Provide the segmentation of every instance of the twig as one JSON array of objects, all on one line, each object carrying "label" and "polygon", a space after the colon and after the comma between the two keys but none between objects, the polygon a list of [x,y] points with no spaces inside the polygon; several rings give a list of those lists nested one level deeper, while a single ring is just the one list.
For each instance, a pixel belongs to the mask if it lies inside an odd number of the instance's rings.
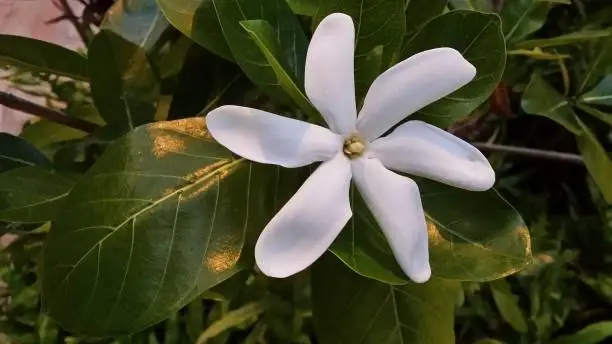
[{"label": "twig", "polygon": [[481,150],[486,151],[502,152],[507,153],[545,159],[554,160],[583,165],[585,160],[579,155],[575,154],[544,150],[503,145],[497,144],[477,142],[473,142],[472,145]]},{"label": "twig", "polygon": [[0,91],[0,104],[12,109],[20,111],[43,118],[56,123],[80,130],[87,133],[92,133],[100,127],[96,124],[76,117],[69,117],[62,112],[57,110],[48,108],[22,98],[16,96],[10,93]]},{"label": "twig", "polygon": [[72,9],[66,0],[58,0],[61,6],[64,11],[66,19],[70,21],[74,26],[85,45],[88,46],[90,41],[89,36],[83,26],[80,22],[78,17],[74,13]]}]

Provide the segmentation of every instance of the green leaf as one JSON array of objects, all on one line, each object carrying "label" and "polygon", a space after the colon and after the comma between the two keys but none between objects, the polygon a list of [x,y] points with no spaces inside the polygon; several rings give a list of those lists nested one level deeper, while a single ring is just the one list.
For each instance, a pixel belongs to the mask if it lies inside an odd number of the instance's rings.
[{"label": "green leaf", "polygon": [[604,321],[602,322],[594,323],[571,335],[563,336],[556,339],[550,342],[550,344],[595,344],[602,343],[606,339],[612,336],[612,321]]},{"label": "green leaf", "polygon": [[401,286],[393,286],[360,277],[344,267],[334,259],[325,255],[312,268],[312,293],[313,315],[317,337],[322,344],[352,343],[371,344],[431,344],[454,344],[454,312],[460,289],[460,283],[433,278],[425,284],[409,284]]},{"label": "green leaf", "polygon": [[284,64],[282,60],[279,60],[282,56],[281,50],[275,40],[276,34],[268,22],[261,20],[251,20],[239,22],[248,33],[266,58],[268,64],[274,72],[278,83],[283,90],[293,101],[296,104],[312,118],[318,118],[318,112],[313,106],[301,90],[292,76],[287,72],[288,68]]},{"label": "green leaf", "polygon": [[531,79],[524,92],[521,102],[521,106],[526,113],[546,117],[558,123],[574,134],[578,135],[582,134],[582,129],[573,110],[566,98],[549,84],[538,74],[533,73]]},{"label": "green leaf", "polygon": [[271,208],[265,191],[275,187],[268,182],[274,178],[267,167],[254,165],[242,159],[235,159],[232,154],[213,140],[207,131],[203,117],[166,122],[160,122],[140,127],[111,145],[76,186],[65,201],[47,239],[42,272],[42,293],[44,306],[49,315],[70,331],[93,336],[113,336],[139,331],[168,317],[204,291],[230,277],[249,264],[255,234],[265,225]]},{"label": "green leaf", "polygon": [[244,75],[238,66],[210,52],[198,45],[193,45],[187,52],[184,64],[179,74],[177,86],[172,98],[168,119],[178,119],[203,115],[214,108],[225,104],[241,104],[245,102],[245,92],[254,87]]},{"label": "green leaf", "polygon": [[209,326],[201,333],[196,342],[196,344],[203,344],[208,343],[211,339],[232,328],[232,327],[241,326],[250,321],[251,323],[257,320],[258,316],[266,310],[266,305],[262,302],[250,302],[237,309],[228,312],[220,319]]},{"label": "green leaf", "polygon": [[526,333],[528,329],[528,324],[518,304],[518,298],[512,294],[510,286],[503,278],[490,283],[490,285],[494,301],[503,319],[509,324],[518,332],[522,333]]},{"label": "green leaf", "polygon": [[500,15],[502,20],[504,36],[508,42],[513,42],[520,41],[540,29],[544,24],[551,6],[549,3],[544,2],[537,0],[515,0],[505,2]]},{"label": "green leaf", "polygon": [[235,60],[224,37],[212,0],[156,0],[160,9],[170,24],[197,43],[216,54],[230,61]]},{"label": "green leaf", "polygon": [[587,113],[588,114],[593,116],[607,123],[612,126],[612,113],[608,113],[600,110],[594,107],[579,103],[575,105],[581,110]]},{"label": "green leaf", "polygon": [[612,160],[591,129],[578,119],[579,124],[582,128],[583,132],[582,136],[577,136],[578,147],[583,157],[586,166],[589,173],[602,194],[607,203],[612,204],[612,178],[609,177],[612,175]]},{"label": "green leaf", "polygon": [[0,173],[21,167],[27,166],[44,165],[50,163],[46,157],[27,141],[21,138],[5,133],[0,133]]},{"label": "green leaf", "polygon": [[584,75],[577,93],[582,93],[591,85],[598,81],[600,78],[612,73],[612,36],[605,39],[600,40],[595,47],[596,54],[587,62],[589,66]]},{"label": "green leaf", "polygon": [[136,44],[148,52],[155,45],[165,30],[169,27],[169,23],[162,14],[154,0],[118,0],[114,4],[106,13],[105,19],[102,28],[112,31],[121,36],[126,40]]},{"label": "green leaf", "polygon": [[55,218],[57,211],[75,183],[75,175],[63,173],[38,166],[25,166],[0,174],[0,220],[15,223],[36,223],[49,221]]},{"label": "green leaf", "polygon": [[[26,125],[20,135],[21,137],[25,139],[37,148],[43,148],[53,143],[84,138],[88,133],[44,119],[40,119],[32,123]],[[70,116],[74,116],[103,126],[105,123],[92,105],[88,104],[70,105],[65,111]]]},{"label": "green leaf", "polygon": [[530,49],[537,47],[541,48],[546,47],[552,47],[575,44],[582,43],[591,40],[611,36],[612,31],[606,30],[600,30],[598,31],[589,31],[575,32],[551,38],[527,40],[518,43],[513,46],[517,48]]},{"label": "green leaf", "polygon": [[368,54],[378,46],[383,45],[382,69],[384,70],[396,59],[400,49],[406,29],[405,0],[346,0],[342,1],[321,1],[315,19],[315,23],[320,22],[323,18],[332,13],[339,12],[352,16],[356,29],[355,72],[356,93],[358,102],[364,96],[372,81],[369,70]]},{"label": "green leaf", "polygon": [[[612,75],[607,75],[592,89],[586,93],[580,96],[579,100],[584,103],[601,105],[612,106]],[[612,59],[612,53],[610,57]]]},{"label": "green leaf", "polygon": [[450,3],[454,9],[465,10],[479,11],[486,12],[492,12],[491,0],[450,0]]},{"label": "green leaf", "polygon": [[[418,181],[424,208],[428,222],[430,261],[433,275],[447,279],[467,281],[487,281],[496,279],[519,271],[531,262],[531,252],[529,232],[519,214],[495,190],[484,192],[469,192],[420,178]],[[352,192],[354,216],[332,246],[332,252],[353,270],[364,276],[391,284],[404,284],[409,281],[401,271],[375,219],[358,193]]]},{"label": "green leaf", "polygon": [[501,30],[501,22],[497,15],[462,10],[449,12],[433,19],[423,26],[421,30],[406,43],[401,54],[402,58],[406,58],[419,52],[438,47],[450,47],[459,51],[471,63],[476,67],[477,75],[470,83],[452,94],[428,106],[419,112],[419,117],[428,122],[443,127],[451,125],[458,119],[467,116],[488,98],[496,87],[502,76],[505,67],[506,53],[504,40]]},{"label": "green leaf", "polygon": [[91,79],[91,89],[94,102],[99,113],[109,125],[117,127],[125,132],[132,130],[139,125],[153,121],[156,112],[156,108],[160,95],[160,86],[151,66],[143,49],[108,30],[103,30],[95,36],[89,48],[89,67]]},{"label": "green leaf", "polygon": [[428,0],[409,0],[405,10],[406,16],[406,31],[405,38],[409,38],[429,20],[443,13],[447,3],[447,0],[434,1]]},{"label": "green leaf", "polygon": [[300,15],[311,16],[311,17],[316,15],[319,8],[320,2],[315,0],[316,1],[310,0],[286,0],[288,4],[293,12]]},{"label": "green leaf", "polygon": [[87,63],[87,59],[83,56],[73,51],[58,45],[52,44],[47,42],[25,37],[0,34],[0,65],[11,65],[25,68],[34,71],[55,74],[68,77],[79,80],[88,80]]}]

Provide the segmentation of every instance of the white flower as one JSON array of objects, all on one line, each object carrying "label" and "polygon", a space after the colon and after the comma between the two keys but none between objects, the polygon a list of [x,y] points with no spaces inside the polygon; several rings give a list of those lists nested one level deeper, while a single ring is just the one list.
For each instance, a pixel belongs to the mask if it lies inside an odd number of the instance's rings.
[{"label": "white flower", "polygon": [[474,78],[476,70],[458,51],[448,48],[433,49],[414,55],[384,72],[371,85],[360,113],[357,117],[354,88],[354,27],[351,17],[338,13],[327,16],[320,24],[313,35],[307,54],[305,76],[305,90],[309,98],[325,119],[330,129],[246,107],[224,106],[209,112],[206,122],[211,134],[218,142],[235,153],[252,161],[289,167],[300,167],[316,162],[323,162],[263,230],[256,244],[255,255],[257,264],[263,273],[272,277],[287,277],[307,268],[326,251],[352,216],[349,198],[349,188],[352,179],[381,227],[399,264],[410,279],[416,282],[426,282],[430,277],[427,228],[417,185],[413,180],[390,171],[395,170],[431,179],[468,190],[481,191],[491,188],[495,180],[494,172],[486,158],[473,146],[440,129],[420,121],[407,121],[385,137],[381,136],[408,115],[460,88]]}]

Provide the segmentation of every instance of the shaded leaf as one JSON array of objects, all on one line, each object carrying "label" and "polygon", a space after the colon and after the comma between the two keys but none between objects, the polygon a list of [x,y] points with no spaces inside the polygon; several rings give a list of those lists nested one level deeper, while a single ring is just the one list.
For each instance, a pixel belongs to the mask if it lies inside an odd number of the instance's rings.
[{"label": "shaded leaf", "polygon": [[504,36],[508,42],[513,42],[520,41],[540,29],[545,23],[551,4],[538,0],[516,0],[512,1],[505,1],[500,15],[502,20]]},{"label": "shaded leaf", "polygon": [[0,220],[15,223],[36,223],[49,221],[55,218],[62,201],[66,198],[76,181],[75,175],[63,173],[38,166],[25,166],[0,174]]},{"label": "shaded leaf", "polygon": [[500,279],[490,283],[490,285],[494,301],[503,319],[509,324],[518,332],[522,333],[526,333],[528,329],[528,324],[518,304],[518,297],[512,294],[509,284],[504,279]]},{"label": "shaded leaf", "polygon": [[610,37],[600,40],[595,47],[595,55],[588,62],[588,67],[582,78],[578,91],[579,94],[583,92],[591,85],[598,81],[600,78],[612,73],[612,35]]},{"label": "shaded leaf", "polygon": [[546,117],[556,122],[564,127],[568,130],[576,135],[582,134],[582,129],[578,122],[577,117],[566,98],[549,84],[538,74],[534,73],[531,77],[531,79],[524,92],[521,102],[521,106],[526,113]]},{"label": "shaded leaf", "polygon": [[[467,281],[484,281],[497,279],[519,271],[531,262],[531,252],[529,232],[519,214],[495,191],[480,192],[476,193],[455,188],[427,180],[418,180],[424,208],[428,222],[430,261],[433,275],[443,278]],[[357,192],[353,192],[354,216],[332,246],[332,252],[353,270],[364,276],[391,284],[404,284],[409,281],[401,271],[375,219]]]},{"label": "shaded leaf", "polygon": [[584,159],[585,164],[589,173],[598,187],[604,198],[608,204],[612,204],[612,177],[612,160],[593,132],[582,121],[578,120],[579,123],[583,130],[583,134],[577,137],[578,147]]},{"label": "shaded leaf", "polygon": [[0,133],[0,173],[21,167],[27,166],[44,165],[50,163],[46,157],[27,141],[21,138],[5,133]]},{"label": "shaded leaf", "polygon": [[209,326],[201,333],[196,342],[198,344],[204,344],[209,342],[209,340],[230,329],[236,326],[242,326],[249,321],[253,322],[257,320],[258,316],[266,310],[265,304],[261,302],[250,302],[237,309],[228,312],[220,319]]},{"label": "shaded leaf", "polygon": [[612,336],[612,321],[603,321],[589,325],[581,330],[571,335],[563,336],[556,339],[550,342],[552,344],[595,344],[602,343],[606,339]]},{"label": "shaded leaf", "polygon": [[[233,157],[231,153],[212,140],[201,117],[142,126],[110,146],[76,186],[64,203],[46,243],[42,273],[44,307],[50,315],[69,331],[96,336],[106,336],[137,332],[168,317],[202,292],[226,279],[248,265],[254,232],[264,227],[271,206],[264,191],[272,187],[268,181],[271,175],[267,169]],[[243,249],[250,253],[243,257]]]},{"label": "shaded leaf", "polygon": [[406,43],[402,51],[401,57],[406,58],[419,52],[434,48],[449,47],[456,49],[470,62],[476,67],[477,75],[469,84],[448,96],[426,107],[418,113],[420,118],[428,122],[443,127],[449,126],[459,119],[468,115],[488,98],[499,82],[504,70],[506,58],[506,53],[504,40],[501,30],[501,23],[498,15],[467,11],[453,11],[437,17],[428,22],[416,35]]},{"label": "shaded leaf", "polygon": [[57,45],[43,41],[25,37],[0,34],[0,65],[10,65],[22,67],[34,71],[55,74],[68,77],[79,80],[88,80],[87,63],[87,59],[83,56],[73,51]]},{"label": "shaded leaf", "polygon": [[605,112],[598,109],[597,108],[586,105],[585,104],[577,103],[576,106],[581,110],[588,114],[593,116],[607,123],[612,126],[612,113]]},{"label": "shaded leaf", "polygon": [[607,30],[601,30],[599,31],[589,31],[575,32],[551,38],[527,40],[518,43],[514,45],[516,48],[529,49],[537,47],[543,48],[544,47],[553,47],[565,45],[576,44],[591,40],[610,36],[612,32]]},{"label": "shaded leaf", "polygon": [[460,289],[459,283],[435,278],[424,284],[409,284],[401,286],[393,286],[367,279],[355,274],[328,255],[316,262],[312,270],[312,290],[313,316],[317,338],[324,344],[351,343],[374,344],[418,344],[423,343],[454,344],[454,312]]},{"label": "shaded leaf", "polygon": [[138,46],[125,40],[111,31],[103,30],[95,36],[89,48],[89,67],[91,79],[91,89],[94,102],[99,113],[109,125],[117,127],[126,132],[132,130],[139,125],[153,121],[156,113],[156,108],[160,95],[160,85],[147,58],[145,51]]},{"label": "shaded leaf", "polygon": [[612,75],[608,75],[601,80],[595,87],[586,93],[580,96],[579,100],[584,103],[601,105],[612,106]]},{"label": "shaded leaf", "polygon": [[434,1],[428,0],[409,0],[405,10],[406,14],[406,30],[405,39],[409,39],[421,26],[431,19],[441,14],[444,10],[447,4],[447,0]]},{"label": "shaded leaf", "polygon": [[347,0],[343,1],[321,1],[315,19],[315,23],[320,22],[323,18],[332,13],[339,12],[352,16],[356,29],[355,68],[355,77],[357,101],[362,98],[373,80],[369,71],[368,54],[379,46],[383,45],[382,70],[386,70],[396,58],[399,52],[406,29],[405,0],[388,0],[384,1],[374,0]]},{"label": "shaded leaf", "polygon": [[490,0],[450,0],[450,3],[454,9],[458,9],[478,11],[488,12],[492,11],[491,3]]},{"label": "shaded leaf", "polygon": [[102,28],[110,30],[121,36],[125,39],[135,44],[148,51],[155,45],[164,31],[169,27],[169,23],[162,14],[154,0],[118,0],[113,5],[106,13],[104,22]]}]

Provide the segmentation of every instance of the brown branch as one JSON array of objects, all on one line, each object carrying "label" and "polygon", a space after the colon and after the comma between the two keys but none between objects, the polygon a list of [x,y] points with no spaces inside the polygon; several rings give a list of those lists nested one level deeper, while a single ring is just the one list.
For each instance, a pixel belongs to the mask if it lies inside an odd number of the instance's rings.
[{"label": "brown branch", "polygon": [[76,117],[70,117],[66,115],[61,111],[45,107],[25,99],[16,96],[10,93],[0,91],[0,104],[12,109],[20,111],[46,119],[50,121],[70,127],[88,133],[92,133],[100,127],[96,124]]},{"label": "brown branch", "polygon": [[472,145],[481,150],[486,151],[499,152],[527,156],[537,158],[560,161],[583,165],[585,160],[579,155],[575,154],[544,150],[504,145],[478,142],[473,142]]},{"label": "brown branch", "polygon": [[60,5],[64,12],[66,19],[70,21],[75,28],[85,45],[88,46],[90,41],[89,36],[85,28],[81,23],[66,0],[58,0]]}]

